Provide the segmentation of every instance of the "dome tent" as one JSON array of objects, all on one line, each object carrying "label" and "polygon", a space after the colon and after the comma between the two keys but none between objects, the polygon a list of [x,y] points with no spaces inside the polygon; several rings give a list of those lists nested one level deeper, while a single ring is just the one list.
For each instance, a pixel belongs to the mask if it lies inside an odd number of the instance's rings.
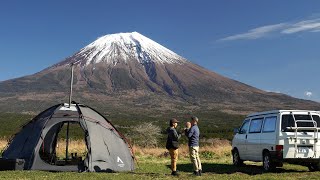
[{"label": "dome tent", "polygon": [[[16,169],[33,170],[62,171],[75,171],[102,172],[125,171],[134,171],[134,160],[132,148],[121,133],[105,118],[99,113],[88,106],[72,102],[70,107],[69,104],[59,104],[49,108],[38,115],[28,123],[13,137],[4,151],[0,163],[0,170]],[[64,125],[67,124],[67,142],[68,138],[69,124],[75,124],[79,124],[84,131],[86,146],[88,151],[86,156],[83,160],[77,157],[68,158],[68,142],[66,146],[66,158],[60,161],[56,156],[56,150],[58,135]]]}]

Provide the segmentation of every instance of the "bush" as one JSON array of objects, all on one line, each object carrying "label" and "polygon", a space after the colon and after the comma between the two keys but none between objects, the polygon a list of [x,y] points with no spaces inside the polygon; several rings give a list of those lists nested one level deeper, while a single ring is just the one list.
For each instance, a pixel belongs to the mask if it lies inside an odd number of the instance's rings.
[{"label": "bush", "polygon": [[200,156],[205,159],[213,159],[215,154],[214,152],[210,151],[202,151],[204,152],[200,152]]},{"label": "bush", "polygon": [[159,139],[161,135],[161,129],[160,127],[155,125],[150,122],[146,122],[142,124],[134,127],[132,127],[132,132],[130,132],[127,136],[133,143],[134,144],[143,147],[157,147],[159,142]]}]

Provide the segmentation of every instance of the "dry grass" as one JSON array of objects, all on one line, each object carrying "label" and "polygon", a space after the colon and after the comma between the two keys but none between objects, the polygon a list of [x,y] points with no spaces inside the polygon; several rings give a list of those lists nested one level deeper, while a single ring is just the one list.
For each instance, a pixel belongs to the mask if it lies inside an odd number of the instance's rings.
[{"label": "dry grass", "polygon": [[[229,140],[211,139],[206,141],[205,141],[207,145],[203,146],[200,146],[200,153],[204,156],[208,156],[208,158],[212,157],[219,158],[223,158],[230,155],[231,151],[231,146]],[[167,149],[163,148],[155,147],[157,148],[144,148],[136,146],[134,146],[133,149],[136,156],[146,156],[161,157],[165,157],[169,156],[168,151]],[[179,149],[179,156],[183,158],[188,158],[189,156],[189,147],[186,145],[181,145]]]},{"label": "dry grass", "polygon": [[[231,148],[230,142],[226,140],[214,139],[209,139],[202,142],[208,145],[200,146],[200,153],[203,157],[212,158],[224,158],[230,156]],[[146,148],[135,146],[133,148],[135,154],[138,158],[151,156],[152,157],[168,157],[169,155],[167,149],[158,147],[154,148]],[[69,140],[69,146],[68,151],[71,155],[71,153],[76,153],[80,156],[86,156],[87,150],[84,140]],[[66,141],[62,139],[58,141],[56,152],[58,157],[65,157],[65,153]],[[179,156],[182,158],[189,158],[189,149],[187,145],[182,145],[179,149]],[[8,140],[0,139],[0,150],[1,152],[6,145]]]},{"label": "dry grass", "polygon": [[[87,154],[87,149],[84,140],[69,140],[68,151],[70,154],[73,153],[77,153],[79,157],[80,156],[85,156],[86,152]],[[63,139],[62,139],[58,141],[56,149],[57,157],[65,157],[65,156],[66,148],[65,150],[66,145],[66,141]],[[6,146],[8,142],[6,139],[0,139],[0,152],[4,151],[3,150]]]},{"label": "dry grass", "polygon": [[[77,153],[77,157],[78,156],[86,157],[85,156],[87,152],[87,149],[84,140],[70,140],[69,138],[68,149],[69,154],[73,153]],[[66,140],[61,139],[61,140],[58,141],[56,149],[57,157],[65,157],[66,151]]]},{"label": "dry grass", "polygon": [[0,138],[0,151],[1,153],[6,146],[8,142],[6,139],[4,139]]}]

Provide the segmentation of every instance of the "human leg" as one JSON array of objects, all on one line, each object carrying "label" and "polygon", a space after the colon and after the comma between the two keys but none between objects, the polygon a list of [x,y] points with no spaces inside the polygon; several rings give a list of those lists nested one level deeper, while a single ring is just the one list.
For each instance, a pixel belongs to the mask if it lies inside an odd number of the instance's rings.
[{"label": "human leg", "polygon": [[196,159],[198,167],[197,169],[202,171],[202,166],[201,161],[199,155],[199,146],[195,147],[194,146],[196,157]]},{"label": "human leg", "polygon": [[189,148],[190,159],[193,165],[193,168],[195,172],[198,172],[199,170],[198,160],[197,158],[198,154],[196,148],[191,146]]},{"label": "human leg", "polygon": [[178,149],[169,149],[169,153],[171,158],[171,169],[173,173],[173,175],[176,174],[177,168],[176,163],[177,165],[178,155]]}]

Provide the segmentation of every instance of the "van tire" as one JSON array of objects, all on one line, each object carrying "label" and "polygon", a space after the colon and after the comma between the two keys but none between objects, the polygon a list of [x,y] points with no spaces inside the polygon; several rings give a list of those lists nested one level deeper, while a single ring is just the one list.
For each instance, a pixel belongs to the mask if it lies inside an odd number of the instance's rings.
[{"label": "van tire", "polygon": [[240,157],[239,153],[237,149],[234,149],[232,152],[233,161],[233,165],[238,166],[242,166],[243,165],[243,161],[244,160],[240,159]]},{"label": "van tire", "polygon": [[308,166],[309,171],[313,172],[316,171],[320,171],[320,164],[318,163],[310,163]]},{"label": "van tire", "polygon": [[264,171],[268,172],[273,171],[274,171],[276,167],[274,163],[273,163],[269,152],[264,152],[263,155],[263,167]]}]

